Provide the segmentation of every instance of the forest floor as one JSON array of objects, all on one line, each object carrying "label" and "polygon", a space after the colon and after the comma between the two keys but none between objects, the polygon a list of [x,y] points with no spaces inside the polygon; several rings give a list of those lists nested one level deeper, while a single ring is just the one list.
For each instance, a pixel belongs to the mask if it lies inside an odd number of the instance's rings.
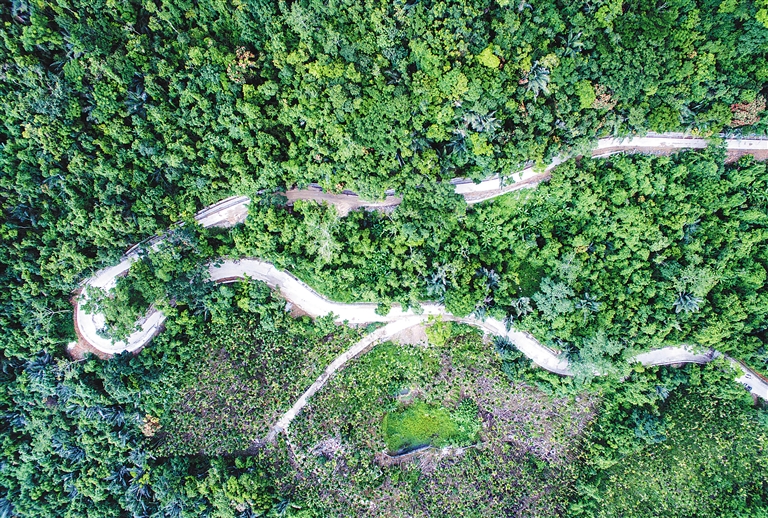
[{"label": "forest floor", "polygon": [[428,341],[426,330],[427,327],[422,323],[420,323],[391,336],[390,340],[401,345],[426,345]]},{"label": "forest floor", "polygon": [[748,155],[753,155],[757,161],[764,161],[768,160],[768,150],[728,150],[726,158],[726,163],[730,163],[734,162],[743,156]]},{"label": "forest floor", "polygon": [[[386,343],[349,362],[314,398],[292,425],[286,441],[307,488],[318,493],[318,498],[339,515],[370,516],[475,516],[480,508],[489,516],[529,516],[520,506],[538,509],[541,516],[554,516],[559,494],[567,493],[567,477],[584,431],[594,419],[598,400],[583,394],[570,398],[553,398],[535,387],[508,380],[499,357],[473,329],[454,325],[450,337],[444,344],[415,345]],[[453,437],[446,446],[427,441],[410,453],[392,456],[387,443],[393,419],[419,408],[428,409],[427,418],[440,413],[456,418],[464,409],[463,430],[473,430],[464,438]],[[376,478],[363,476],[374,462]]]}]

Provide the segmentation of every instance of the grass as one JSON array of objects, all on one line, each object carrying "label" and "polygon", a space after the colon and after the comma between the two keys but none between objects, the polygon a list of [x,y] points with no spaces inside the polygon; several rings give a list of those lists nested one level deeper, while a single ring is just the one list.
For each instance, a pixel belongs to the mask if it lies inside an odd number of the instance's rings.
[{"label": "grass", "polygon": [[474,420],[478,426],[462,426],[462,421],[467,421],[461,415],[455,416],[444,407],[435,405],[430,405],[422,401],[418,401],[407,407],[385,415],[383,423],[383,430],[388,450],[393,453],[404,453],[428,445],[439,447],[450,445],[464,445],[476,442],[479,425],[475,412]]}]

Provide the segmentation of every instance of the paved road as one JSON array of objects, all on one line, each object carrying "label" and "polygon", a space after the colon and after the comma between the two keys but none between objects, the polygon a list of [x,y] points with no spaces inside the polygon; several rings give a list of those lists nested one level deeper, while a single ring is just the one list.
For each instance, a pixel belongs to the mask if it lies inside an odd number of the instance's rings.
[{"label": "paved road", "polygon": [[[530,181],[550,171],[570,157],[555,157],[550,163],[543,168],[538,168],[533,165],[528,165],[523,169],[501,178],[497,175],[476,184],[468,180],[458,179],[453,181],[456,185],[456,192],[465,196],[472,195],[466,202],[470,204],[479,203],[507,193],[519,186],[526,187],[535,186],[536,182]],[[685,137],[677,132],[669,135],[660,135],[622,139],[607,138],[598,140],[597,146],[593,150],[593,158],[599,158],[608,156],[628,150],[659,150],[702,149],[707,147],[708,139]],[[725,139],[727,150],[759,151],[768,149],[768,140],[762,139]]]},{"label": "paved road", "polygon": [[[471,318],[457,319],[438,304],[424,304],[420,315],[395,307],[384,317],[375,314],[376,304],[342,304],[327,300],[289,273],[279,270],[269,263],[253,259],[226,262],[209,268],[212,281],[224,281],[246,276],[263,281],[275,288],[279,288],[285,298],[312,316],[318,316],[333,313],[339,322],[345,321],[349,323],[390,322],[371,338],[367,337],[337,359],[328,369],[336,365],[324,380],[344,363],[377,340],[387,340],[390,330],[401,330],[421,322],[430,315],[440,315],[476,326],[488,333],[507,337],[532,361],[546,370],[563,375],[571,375],[568,363],[540,344],[530,335],[514,330],[508,331],[500,321],[489,319],[482,321]],[[110,354],[138,350],[149,342],[162,328],[165,317],[160,311],[149,310],[139,329],[123,341],[114,342],[99,335],[99,330],[105,326],[103,314],[89,314],[84,311],[82,302],[87,296],[84,289],[76,305],[75,317],[78,336],[100,351]],[[246,197],[231,197],[200,211],[195,218],[204,227],[230,227],[245,220],[250,200]],[[627,149],[668,147],[673,148],[703,148],[708,143],[703,139],[682,138],[676,135],[638,138],[628,141],[605,139],[598,142],[597,151],[608,149],[613,153]],[[682,363],[706,363],[716,354],[697,354],[684,347],[668,347],[639,355],[634,359],[646,365],[664,365]],[[108,289],[114,287],[118,276],[125,274],[132,263],[139,259],[137,247],[133,247],[118,265],[99,271],[83,284]],[[456,192],[465,195],[483,193],[489,195],[485,199],[503,194],[504,189],[499,178],[493,178],[477,184],[456,182]],[[756,374],[734,360],[729,359],[743,374],[736,380],[746,385],[753,394],[768,400],[768,385]],[[768,140],[727,140],[730,149],[768,149]],[[541,173],[530,167],[511,175],[518,182],[524,182]],[[317,380],[308,392],[316,390],[326,381]],[[557,157],[545,170],[551,169],[563,161]],[[328,195],[327,201],[333,202],[334,195]],[[388,200],[388,206],[397,200]],[[383,203],[372,203],[377,207]]]},{"label": "paved road", "polygon": [[[76,304],[75,315],[76,329],[80,338],[86,341],[97,350],[110,354],[115,354],[125,351],[133,352],[144,346],[161,330],[165,317],[161,312],[150,309],[141,322],[140,329],[132,334],[124,341],[114,342],[98,333],[105,325],[104,315],[100,313],[90,314],[85,312],[82,304],[88,297],[84,288]],[[247,215],[250,198],[243,196],[225,199],[200,211],[195,218],[203,227],[230,227],[243,222]],[[102,270],[85,282],[83,287],[92,286],[108,291],[116,285],[117,278],[127,273],[131,264],[139,259],[139,244],[129,250],[119,264]],[[146,242],[154,248],[161,239],[153,238]]]},{"label": "paved road", "polygon": [[[413,310],[403,311],[401,307],[395,305],[385,317],[376,313],[377,305],[368,303],[346,304],[331,301],[323,297],[307,285],[289,273],[278,269],[271,263],[255,259],[244,259],[237,261],[227,260],[218,265],[209,266],[211,280],[222,282],[248,277],[252,279],[259,280],[280,291],[282,296],[313,317],[331,314],[335,315],[336,321],[354,324],[374,322],[384,322],[396,324],[409,323],[408,327],[422,322],[432,315],[440,315],[447,319],[456,320],[478,327],[488,334],[507,337],[524,354],[536,364],[549,371],[562,375],[572,375],[567,361],[539,343],[531,335],[513,329],[508,331],[503,323],[495,319],[458,318],[449,313],[443,306],[431,303],[422,304],[422,313],[417,314]],[[165,317],[160,311],[152,311],[140,329],[132,334],[126,341],[113,343],[109,340],[98,335],[96,330],[103,325],[104,319],[102,314],[87,315],[79,304],[77,310],[77,322],[81,336],[99,350],[112,354],[124,351],[134,351],[148,343],[161,328]],[[633,359],[647,365],[666,365],[684,363],[705,363],[712,360],[715,354],[695,353],[684,347],[666,347],[638,355]],[[117,266],[104,270],[91,280],[90,284],[107,289],[115,284],[117,274],[125,273],[135,258],[126,259]],[[745,374],[738,380],[751,386],[750,391],[768,401],[768,384],[737,362],[732,362]],[[404,329],[400,324],[386,329],[396,329],[393,333]]]}]

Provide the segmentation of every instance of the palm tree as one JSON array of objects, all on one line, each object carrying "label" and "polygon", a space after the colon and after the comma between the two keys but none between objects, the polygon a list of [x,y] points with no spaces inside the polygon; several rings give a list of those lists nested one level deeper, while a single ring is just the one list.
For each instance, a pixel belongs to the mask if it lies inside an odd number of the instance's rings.
[{"label": "palm tree", "polygon": [[675,311],[677,313],[684,311],[687,313],[699,312],[699,304],[704,300],[686,292],[680,292],[674,303]]},{"label": "palm tree", "polygon": [[483,322],[486,318],[490,303],[494,300],[492,296],[487,296],[475,305],[475,309],[472,311],[471,315],[472,315]]},{"label": "palm tree", "polygon": [[536,61],[533,65],[528,73],[527,78],[528,81],[527,86],[527,91],[533,91],[535,99],[541,92],[549,94],[548,85],[550,78],[550,71],[541,65]]},{"label": "palm tree", "polygon": [[33,359],[28,361],[25,366],[25,370],[29,377],[34,380],[42,380],[47,371],[47,367],[53,364],[54,359],[50,354],[43,352]]},{"label": "palm tree", "polygon": [[500,276],[492,269],[480,268],[477,273],[478,277],[484,278],[484,281],[488,289],[493,289],[498,287],[500,280]]},{"label": "palm tree", "polygon": [[502,336],[496,336],[493,342],[494,348],[497,353],[504,357],[518,357],[522,356],[522,355],[514,344],[509,338]]},{"label": "palm tree", "polygon": [[594,298],[587,292],[585,292],[584,297],[575,305],[576,309],[581,310],[582,314],[585,321],[591,313],[598,313],[600,305],[598,301]]},{"label": "palm tree", "polygon": [[533,311],[531,306],[529,297],[520,297],[513,302],[512,305],[518,317],[524,316]]},{"label": "palm tree", "polygon": [[574,34],[571,29],[566,37],[561,36],[560,38],[563,44],[564,50],[563,55],[567,57],[572,57],[578,54],[583,48],[583,44],[580,40],[582,33],[580,32]]},{"label": "palm tree", "polygon": [[449,150],[449,154],[454,155],[462,156],[467,153],[466,132],[464,129],[457,129],[453,131],[454,136],[451,140],[446,146]]},{"label": "palm tree", "polygon": [[14,513],[14,508],[12,504],[5,496],[0,499],[0,518],[10,518],[16,515]]},{"label": "palm tree", "polygon": [[125,103],[128,109],[129,114],[136,114],[142,117],[146,116],[145,104],[147,100],[147,94],[140,85],[133,89],[128,91]]},{"label": "palm tree", "polygon": [[446,292],[447,278],[445,269],[441,267],[427,279],[427,296],[431,299],[442,301]]},{"label": "palm tree", "polygon": [[500,127],[500,124],[494,116],[496,112],[492,112],[486,115],[481,115],[474,112],[468,112],[463,115],[464,126],[468,127],[477,132],[484,132],[492,134]]}]

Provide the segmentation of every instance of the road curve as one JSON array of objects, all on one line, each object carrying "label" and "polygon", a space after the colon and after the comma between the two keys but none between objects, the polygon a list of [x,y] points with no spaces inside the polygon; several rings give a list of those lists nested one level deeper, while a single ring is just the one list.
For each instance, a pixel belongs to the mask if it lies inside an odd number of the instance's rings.
[{"label": "road curve", "polygon": [[[269,286],[280,291],[282,296],[311,316],[316,317],[333,313],[336,322],[354,324],[384,322],[394,325],[383,328],[392,330],[391,334],[384,333],[380,339],[385,339],[403,329],[423,322],[430,316],[441,316],[446,319],[459,321],[479,328],[487,334],[506,337],[533,362],[546,370],[561,375],[573,375],[568,362],[540,343],[529,334],[513,329],[507,329],[503,322],[491,318],[483,320],[471,317],[460,318],[451,314],[441,305],[433,303],[424,303],[417,314],[413,309],[405,311],[398,305],[393,306],[389,313],[383,316],[376,313],[377,305],[370,303],[345,304],[328,300],[291,274],[277,268],[269,262],[254,259],[224,260],[209,266],[210,279],[215,282],[229,282],[237,279],[248,278],[265,282]],[[114,343],[98,334],[99,326],[104,326],[104,317],[100,314],[87,314],[78,303],[77,320],[80,335],[95,347],[104,352],[114,354],[125,351],[135,351],[147,343],[161,330],[165,317],[161,311],[151,310],[139,330],[130,335],[126,341]],[[706,363],[716,357],[718,353],[697,353],[686,347],[667,347],[638,355],[630,360],[639,362],[648,366],[687,363]],[[734,360],[728,359],[743,374],[737,381],[747,385],[752,393],[768,401],[768,385],[756,374]],[[115,284],[117,276],[127,271],[135,258],[128,258],[115,267],[104,270],[90,281],[92,285],[108,289]],[[360,346],[360,342],[343,355],[350,359],[368,346],[351,355]]]},{"label": "road curve", "polygon": [[[140,329],[130,335],[126,340],[115,342],[99,333],[105,326],[104,314],[98,313],[90,314],[83,309],[84,303],[88,298],[87,287],[91,286],[108,291],[116,285],[117,278],[126,274],[132,264],[140,258],[139,248],[143,243],[155,247],[163,237],[154,237],[131,248],[117,265],[101,270],[83,283],[83,289],[76,300],[74,316],[77,336],[99,351],[109,354],[117,354],[125,351],[132,352],[138,350],[151,340],[162,328],[165,317],[162,313],[151,308],[140,322]],[[243,222],[247,216],[250,199],[245,196],[227,198],[198,212],[194,219],[203,227],[230,227]]]},{"label": "road curve", "polygon": [[[342,304],[327,300],[289,273],[279,270],[269,263],[253,259],[237,260],[209,266],[212,281],[224,281],[246,276],[263,281],[275,288],[279,288],[284,297],[309,314],[315,316],[333,313],[339,322],[357,323],[386,322],[398,325],[386,326],[381,329],[400,329],[405,322],[421,322],[430,315],[438,315],[479,327],[487,333],[507,337],[532,361],[546,370],[563,375],[572,375],[568,363],[527,334],[514,330],[508,331],[500,321],[489,319],[482,321],[471,318],[457,319],[438,304],[424,304],[420,314],[394,307],[387,316],[375,314],[376,304]],[[82,303],[88,296],[84,288],[76,303],[75,322],[79,337],[100,351],[110,354],[137,350],[144,346],[161,330],[165,317],[160,311],[150,309],[140,323],[140,328],[123,341],[114,342],[99,333],[105,324],[104,315],[85,313]],[[596,153],[609,149],[608,155],[629,149],[648,148],[703,148],[708,144],[706,139],[681,137],[674,135],[662,135],[628,140],[604,139],[598,141]],[[199,212],[194,219],[204,227],[230,227],[245,220],[250,199],[241,196],[226,199]],[[632,360],[648,365],[665,365],[683,363],[706,363],[718,354],[701,355],[681,347],[669,347],[640,354]],[[84,282],[84,287],[93,286],[108,290],[115,286],[118,276],[126,274],[132,263],[139,259],[138,246],[130,249],[118,265],[100,271]],[[455,182],[456,193],[464,195],[486,194],[482,199],[474,198],[473,203],[504,194],[509,188],[509,181],[496,177],[477,184],[459,181]],[[768,401],[768,384],[758,375],[736,361],[728,359],[743,375],[737,379],[756,395]],[[754,139],[730,139],[725,141],[729,149],[768,150],[768,140]],[[532,167],[528,167],[505,177],[520,185],[543,172]],[[543,171],[549,170],[566,159],[557,157]],[[155,245],[163,238],[150,239],[150,244]]]}]

